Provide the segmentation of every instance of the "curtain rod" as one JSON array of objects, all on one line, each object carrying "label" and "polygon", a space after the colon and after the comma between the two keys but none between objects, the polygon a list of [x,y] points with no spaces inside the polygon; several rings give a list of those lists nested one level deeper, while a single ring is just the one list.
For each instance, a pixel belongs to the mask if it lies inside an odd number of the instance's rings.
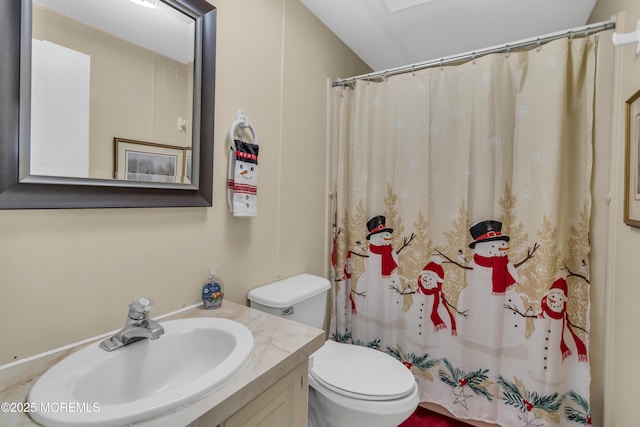
[{"label": "curtain rod", "polygon": [[548,43],[552,41],[564,38],[584,37],[597,32],[613,29],[615,28],[615,21],[612,17],[612,20],[604,22],[588,25],[546,35],[523,40],[511,43],[455,55],[399,67],[338,80],[332,84],[332,87],[343,86],[347,86],[359,80],[373,80],[416,71],[437,66],[442,66],[460,63],[490,54],[497,53],[508,52]]}]

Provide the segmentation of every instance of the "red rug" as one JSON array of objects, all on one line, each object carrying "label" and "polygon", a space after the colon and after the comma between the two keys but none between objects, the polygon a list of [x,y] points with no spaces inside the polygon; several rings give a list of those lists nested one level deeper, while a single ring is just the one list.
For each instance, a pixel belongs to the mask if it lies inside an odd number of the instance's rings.
[{"label": "red rug", "polygon": [[470,425],[461,421],[456,420],[429,410],[419,406],[411,416],[398,427],[469,427]]}]

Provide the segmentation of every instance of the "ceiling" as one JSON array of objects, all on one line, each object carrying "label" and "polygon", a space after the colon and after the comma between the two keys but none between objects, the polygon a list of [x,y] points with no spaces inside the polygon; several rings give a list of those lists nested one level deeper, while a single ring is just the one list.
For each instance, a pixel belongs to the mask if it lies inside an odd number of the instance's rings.
[{"label": "ceiling", "polygon": [[299,0],[375,71],[379,71],[499,45],[585,25],[597,0],[391,0]]},{"label": "ceiling", "polygon": [[167,56],[183,63],[193,62],[193,55],[195,20],[185,14],[165,5],[156,9],[151,9],[137,5],[127,0],[33,0],[34,7],[49,9],[57,13],[128,41],[139,46]]}]

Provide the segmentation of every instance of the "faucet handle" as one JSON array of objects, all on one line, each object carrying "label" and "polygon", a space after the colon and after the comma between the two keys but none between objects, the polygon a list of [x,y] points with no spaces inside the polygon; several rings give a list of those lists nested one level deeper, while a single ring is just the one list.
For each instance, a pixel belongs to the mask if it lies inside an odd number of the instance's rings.
[{"label": "faucet handle", "polygon": [[153,307],[153,302],[149,298],[143,297],[137,297],[130,305],[129,316],[130,318],[138,320],[146,318],[148,314]]}]

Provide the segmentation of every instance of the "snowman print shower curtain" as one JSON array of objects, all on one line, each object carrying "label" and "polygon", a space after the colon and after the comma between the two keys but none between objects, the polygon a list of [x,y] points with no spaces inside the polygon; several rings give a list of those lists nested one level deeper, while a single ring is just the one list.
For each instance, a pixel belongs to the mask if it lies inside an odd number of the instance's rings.
[{"label": "snowman print shower curtain", "polygon": [[455,67],[433,68],[390,77],[381,82],[359,81],[352,86],[335,88],[333,95],[332,164],[333,216],[331,264],[333,284],[331,339],[378,349],[400,360],[414,374],[422,401],[440,404],[460,418],[480,420],[504,426],[541,427],[590,425],[589,386],[589,252],[590,194],[595,66],[595,38],[558,40],[529,51],[489,55]]}]

